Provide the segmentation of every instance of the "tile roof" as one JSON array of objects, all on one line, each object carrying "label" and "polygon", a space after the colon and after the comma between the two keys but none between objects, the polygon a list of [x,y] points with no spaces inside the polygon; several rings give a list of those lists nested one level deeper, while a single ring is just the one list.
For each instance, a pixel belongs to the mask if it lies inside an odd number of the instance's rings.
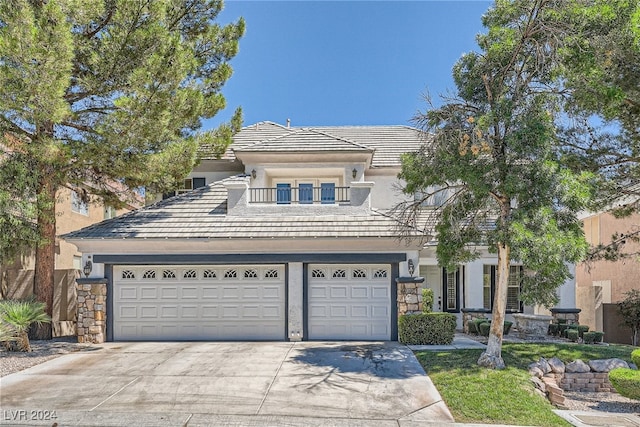
[{"label": "tile roof", "polygon": [[330,151],[338,151],[342,152],[349,151],[355,151],[372,152],[372,149],[340,137],[333,136],[329,134],[312,129],[303,128],[294,130],[270,139],[261,141],[250,145],[246,145],[241,147],[233,148],[234,152],[280,152],[303,151],[307,152]]},{"label": "tile roof", "polygon": [[235,160],[234,150],[242,150],[247,146],[288,136],[293,137],[282,139],[283,144],[281,148],[285,148],[285,143],[289,143],[291,147],[296,147],[296,140],[293,136],[302,130],[308,131],[301,136],[308,137],[311,132],[323,134],[373,150],[372,167],[399,167],[401,155],[407,152],[417,151],[426,141],[426,134],[417,129],[407,126],[396,125],[360,126],[326,126],[304,127],[287,127],[271,122],[260,122],[246,127],[234,136],[234,142],[221,158],[228,160]]},{"label": "tile roof", "polygon": [[[161,201],[157,203],[112,219],[101,222],[63,236],[66,239],[155,239],[173,239],[196,238],[200,239],[257,238],[281,239],[302,238],[327,238],[342,237],[346,238],[373,237],[396,238],[398,234],[396,228],[398,223],[390,217],[379,212],[364,213],[359,215],[317,215],[293,216],[270,216],[258,215],[250,217],[227,216],[227,191],[223,184],[225,180]],[[230,178],[235,180],[248,178]]]}]

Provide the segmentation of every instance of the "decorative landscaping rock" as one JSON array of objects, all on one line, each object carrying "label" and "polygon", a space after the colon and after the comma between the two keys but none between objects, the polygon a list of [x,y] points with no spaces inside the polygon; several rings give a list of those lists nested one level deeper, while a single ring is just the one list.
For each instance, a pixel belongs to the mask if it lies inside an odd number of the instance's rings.
[{"label": "decorative landscaping rock", "polygon": [[633,363],[628,363],[630,369],[637,370],[638,370],[638,367]]},{"label": "decorative landscaping rock", "polygon": [[539,378],[534,376],[534,377],[531,378],[531,380],[535,386],[537,390],[541,391],[541,392],[546,394],[546,386],[544,382]]},{"label": "decorative landscaping rock", "polygon": [[590,372],[591,370],[590,366],[586,363],[579,359],[576,360],[565,365],[565,372],[570,373],[583,373]]},{"label": "decorative landscaping rock", "polygon": [[548,361],[544,358],[541,357],[538,363],[545,375],[546,374],[552,372],[552,370],[551,366]]},{"label": "decorative landscaping rock", "polygon": [[609,372],[614,369],[619,368],[629,368],[629,365],[623,360],[616,358],[608,359],[595,360],[589,361],[589,366],[592,371],[597,372]]},{"label": "decorative landscaping rock", "polygon": [[529,374],[536,378],[542,378],[544,374],[544,372],[537,365],[537,361],[529,366],[529,371],[528,369]]},{"label": "decorative landscaping rock", "polygon": [[565,364],[559,359],[560,358],[554,357],[548,360],[548,365],[549,363],[552,372],[556,374],[564,374],[565,370]]}]

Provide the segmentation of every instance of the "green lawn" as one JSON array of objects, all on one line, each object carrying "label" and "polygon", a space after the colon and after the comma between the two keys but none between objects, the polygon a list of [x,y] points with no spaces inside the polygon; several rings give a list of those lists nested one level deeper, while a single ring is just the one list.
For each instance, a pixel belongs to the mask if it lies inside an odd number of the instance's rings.
[{"label": "green lawn", "polygon": [[527,370],[528,365],[542,357],[549,358],[556,356],[566,362],[578,359],[587,360],[617,357],[629,361],[631,352],[635,347],[620,345],[600,346],[591,345],[559,344],[503,343],[502,355],[507,367],[501,372],[478,367],[476,362],[482,350],[460,350],[441,352],[415,352],[418,359],[436,386],[457,422],[524,425],[535,426],[571,426],[552,412],[554,408],[547,400],[534,392],[534,388]]}]

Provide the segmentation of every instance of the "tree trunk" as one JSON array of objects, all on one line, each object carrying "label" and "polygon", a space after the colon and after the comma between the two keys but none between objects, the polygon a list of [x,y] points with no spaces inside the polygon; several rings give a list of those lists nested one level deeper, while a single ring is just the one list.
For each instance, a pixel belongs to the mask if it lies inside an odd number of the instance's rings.
[{"label": "tree trunk", "polygon": [[[52,179],[52,175],[45,169],[40,180],[40,191],[38,195],[38,229],[43,242],[37,246],[35,256],[35,268],[34,293],[38,301],[45,303],[45,311],[52,318],[53,312],[55,258],[56,216],[55,206],[56,194],[56,187]],[[43,323],[31,328],[31,334],[34,339],[52,339],[52,323]]]},{"label": "tree trunk", "polygon": [[504,369],[505,365],[501,355],[501,350],[503,335],[503,326],[505,317],[510,263],[510,248],[507,244],[501,243],[498,246],[498,255],[497,282],[495,290],[494,300],[490,333],[486,350],[483,352],[478,360],[478,365],[494,369]]}]

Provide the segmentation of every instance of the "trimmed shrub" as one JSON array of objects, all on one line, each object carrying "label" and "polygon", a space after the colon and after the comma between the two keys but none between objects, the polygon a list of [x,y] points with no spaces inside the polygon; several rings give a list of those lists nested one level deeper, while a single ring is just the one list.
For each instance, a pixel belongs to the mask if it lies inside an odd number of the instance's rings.
[{"label": "trimmed shrub", "polygon": [[479,327],[480,324],[490,322],[490,320],[486,318],[477,318],[472,321],[474,324],[475,329],[477,332],[477,334],[481,334],[480,325]]},{"label": "trimmed shrub", "polygon": [[562,337],[567,338],[568,338],[568,332],[571,330],[579,331],[577,325],[570,325],[565,329],[563,330]]},{"label": "trimmed shrub", "polygon": [[558,336],[562,336],[561,337],[565,336],[565,330],[569,328],[570,325],[569,325],[565,323],[559,323],[558,326]]},{"label": "trimmed shrub", "polygon": [[574,342],[578,342],[579,332],[577,329],[567,329],[566,332],[567,337],[570,341]]},{"label": "trimmed shrub", "polygon": [[478,333],[478,332],[475,321],[473,320],[469,320],[467,323],[468,330],[470,334],[477,335]]},{"label": "trimmed shrub", "polygon": [[603,332],[594,331],[592,332],[585,332],[583,335],[583,339],[585,344],[591,344],[598,343],[602,342],[602,341],[604,334]]},{"label": "trimmed shrub", "polygon": [[557,319],[557,323],[560,324],[565,324],[567,323],[567,319],[565,319],[559,318],[561,319]]},{"label": "trimmed shrub", "polygon": [[587,325],[578,325],[577,329],[579,334],[579,338],[583,338],[584,333],[589,331],[589,326]]},{"label": "trimmed shrub", "polygon": [[558,331],[558,324],[554,323],[550,323],[548,327],[548,335],[555,336],[557,335]]},{"label": "trimmed shrub", "polygon": [[433,308],[434,294],[433,290],[429,288],[423,288],[422,291],[422,312],[425,313],[429,313],[433,311]]},{"label": "trimmed shrub", "polygon": [[609,371],[609,380],[612,385],[619,394],[628,398],[633,399],[640,400],[640,371],[626,368],[619,368]]},{"label": "trimmed shrub", "polygon": [[508,335],[511,328],[513,324],[513,322],[507,321],[504,322],[504,327],[503,331],[504,335]]},{"label": "trimmed shrub", "polygon": [[635,349],[631,354],[631,359],[634,364],[638,367],[640,367],[640,349]]},{"label": "trimmed shrub", "polygon": [[400,342],[404,344],[421,345],[445,345],[453,343],[456,325],[456,316],[450,313],[446,313],[434,312],[436,313],[408,314],[399,316],[398,323],[398,338]]},{"label": "trimmed shrub", "polygon": [[480,335],[487,337],[489,336],[491,326],[491,322],[489,321],[481,323],[478,326],[480,333]]},{"label": "trimmed shrub", "polygon": [[601,343],[603,342],[604,332],[598,331],[594,331],[594,343]]}]

